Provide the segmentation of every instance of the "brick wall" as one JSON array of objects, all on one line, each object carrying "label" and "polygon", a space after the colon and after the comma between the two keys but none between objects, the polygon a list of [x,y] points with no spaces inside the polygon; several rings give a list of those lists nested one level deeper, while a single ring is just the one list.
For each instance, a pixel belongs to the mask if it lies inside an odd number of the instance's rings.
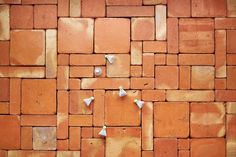
[{"label": "brick wall", "polygon": [[[122,0],[0,0],[0,157],[131,157],[236,157],[236,0],[167,0]],[[118,89],[121,85],[127,95],[120,98]],[[107,137],[99,135],[102,127],[106,126]],[[145,102],[141,109],[135,104],[135,99]],[[114,58],[112,63],[107,59],[107,55]],[[85,100],[92,100],[91,104],[85,105]]]}]

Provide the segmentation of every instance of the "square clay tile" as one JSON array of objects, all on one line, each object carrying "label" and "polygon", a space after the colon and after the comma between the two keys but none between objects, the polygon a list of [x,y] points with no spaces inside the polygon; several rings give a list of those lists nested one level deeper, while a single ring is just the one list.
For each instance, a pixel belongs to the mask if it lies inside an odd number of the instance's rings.
[{"label": "square clay tile", "polygon": [[185,18],[179,20],[179,49],[180,53],[213,53],[214,51],[214,23],[213,19],[205,18],[206,19],[201,18],[195,19]]},{"label": "square clay tile", "polygon": [[130,21],[129,19],[121,18],[99,18],[95,20],[95,52],[98,53],[128,53],[130,50]]},{"label": "square clay tile", "polygon": [[1,136],[0,145],[0,149],[19,149],[20,147],[20,118],[19,116],[7,115],[0,115],[0,138]]},{"label": "square clay tile", "polygon": [[136,126],[140,125],[140,116],[141,112],[137,105],[134,103],[134,99],[139,99],[141,98],[141,94],[140,91],[134,90],[125,91],[127,92],[127,95],[121,98],[118,94],[118,91],[107,91],[105,95],[105,124],[108,126]]},{"label": "square clay tile", "polygon": [[175,157],[179,156],[177,154],[178,149],[177,151],[177,139],[175,138],[155,138],[154,141],[154,156],[161,157]]},{"label": "square clay tile", "polygon": [[160,102],[154,104],[154,136],[157,137],[180,137],[184,138],[189,136],[189,104],[186,102]]},{"label": "square clay tile", "polygon": [[45,32],[42,30],[13,30],[15,31],[11,31],[10,51],[10,64],[13,65],[44,65],[45,63]]},{"label": "square clay tile", "polygon": [[0,102],[3,101],[9,101],[10,95],[10,82],[8,78],[0,78]]},{"label": "square clay tile", "polygon": [[93,51],[93,34],[94,20],[89,18],[60,18],[58,24],[58,49],[59,53],[92,53]]},{"label": "square clay tile", "polygon": [[107,128],[106,147],[106,151],[105,155],[107,156],[118,157],[124,157],[128,156],[137,157],[141,157],[141,128],[137,127],[110,127],[112,128]]},{"label": "square clay tile", "polygon": [[10,21],[11,29],[26,29],[33,28],[33,6],[31,5],[12,5],[10,9],[10,12],[11,16]]},{"label": "square clay tile", "polygon": [[42,80],[44,79],[26,79],[22,81],[22,99],[21,110],[23,114],[55,114],[56,110],[56,80],[52,79]]},{"label": "square clay tile", "polygon": [[34,127],[33,130],[33,149],[36,150],[56,150],[56,127]]}]

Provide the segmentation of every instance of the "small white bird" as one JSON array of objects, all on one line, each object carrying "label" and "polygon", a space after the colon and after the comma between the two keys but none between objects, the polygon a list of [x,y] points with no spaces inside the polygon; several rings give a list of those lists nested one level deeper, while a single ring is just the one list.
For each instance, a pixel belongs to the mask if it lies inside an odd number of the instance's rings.
[{"label": "small white bird", "polygon": [[105,55],[105,57],[108,61],[111,65],[114,61],[114,55]]},{"label": "small white bird", "polygon": [[103,127],[99,133],[100,136],[106,137],[107,135],[106,130],[106,126],[103,126]]},{"label": "small white bird", "polygon": [[94,97],[89,97],[91,98],[87,98],[83,99],[84,102],[86,106],[90,106],[90,105],[94,99]]},{"label": "small white bird", "polygon": [[119,88],[119,97],[123,97],[127,95],[127,93],[123,88],[121,85]]},{"label": "small white bird", "polygon": [[139,108],[141,109],[143,107],[144,103],[145,102],[137,99],[134,100],[134,101]]}]

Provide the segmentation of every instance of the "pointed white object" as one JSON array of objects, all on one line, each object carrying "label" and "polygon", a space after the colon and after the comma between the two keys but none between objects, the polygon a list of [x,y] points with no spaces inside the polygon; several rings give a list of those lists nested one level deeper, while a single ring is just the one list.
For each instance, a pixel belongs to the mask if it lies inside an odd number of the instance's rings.
[{"label": "pointed white object", "polygon": [[143,107],[144,103],[145,102],[137,99],[134,100],[134,101],[139,108],[141,109]]},{"label": "pointed white object", "polygon": [[106,137],[107,135],[106,130],[106,126],[103,126],[103,127],[99,133],[100,136],[102,136]]},{"label": "pointed white object", "polygon": [[111,65],[114,61],[114,55],[105,55],[105,57],[108,61]]},{"label": "pointed white object", "polygon": [[120,89],[119,92],[119,97],[123,97],[127,95],[126,91],[123,89],[124,88],[120,86],[119,89]]},{"label": "pointed white object", "polygon": [[86,106],[90,106],[91,103],[94,99],[94,97],[90,97],[90,98],[83,99],[83,100],[86,105]]},{"label": "pointed white object", "polygon": [[99,67],[95,67],[94,72],[95,76],[100,76],[102,73],[102,69]]}]

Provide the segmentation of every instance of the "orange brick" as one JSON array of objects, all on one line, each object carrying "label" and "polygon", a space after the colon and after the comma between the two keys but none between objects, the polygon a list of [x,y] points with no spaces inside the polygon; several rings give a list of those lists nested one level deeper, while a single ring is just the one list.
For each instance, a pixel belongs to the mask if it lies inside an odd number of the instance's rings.
[{"label": "orange brick", "polygon": [[104,17],[105,15],[105,2],[106,4],[105,0],[99,0],[95,1],[91,0],[83,0],[81,1],[82,5],[82,13],[81,11],[82,17]]},{"label": "orange brick", "polygon": [[234,18],[215,18],[215,28],[218,29],[236,29],[236,19]]},{"label": "orange brick", "polygon": [[170,0],[172,1],[168,1],[168,16],[171,17],[190,17],[190,13],[191,1],[189,0]]},{"label": "orange brick", "polygon": [[167,43],[164,41],[144,41],[143,44],[143,52],[151,52],[158,53],[156,52],[160,53],[163,53],[167,51]]},{"label": "orange brick", "polygon": [[154,156],[154,152],[152,151],[142,151],[142,157],[153,157]]},{"label": "orange brick", "polygon": [[178,63],[178,56],[176,55],[171,55],[173,54],[169,55],[171,54],[167,54],[166,59],[167,65],[177,65]]},{"label": "orange brick", "polygon": [[11,31],[10,52],[10,61],[11,65],[44,65],[45,63],[45,32],[42,30],[13,30],[15,31]]},{"label": "orange brick", "polygon": [[[176,18],[168,18],[167,21],[167,39],[168,43],[167,47],[168,49],[168,53],[178,53],[179,49],[178,51],[178,37],[179,39],[178,32],[178,19]],[[179,4],[181,3],[175,3],[175,5]],[[170,3],[172,2],[174,1],[170,1]],[[182,8],[181,10],[183,10]]]},{"label": "orange brick", "polygon": [[107,5],[119,5],[117,6],[122,5],[122,6],[125,5],[123,6],[128,5],[128,6],[131,5],[142,5],[142,0],[134,0],[130,1],[124,0],[106,0]]},{"label": "orange brick", "polygon": [[164,54],[155,54],[155,59],[154,57],[155,63],[155,65],[165,65],[166,63],[166,55]]},{"label": "orange brick", "polygon": [[227,54],[227,58],[226,56],[227,60],[227,65],[236,65],[236,54]]},{"label": "orange brick", "polygon": [[179,65],[214,65],[215,63],[215,55],[211,54],[179,54]]},{"label": "orange brick", "polygon": [[75,54],[74,55],[70,55],[70,65],[91,65],[89,66],[94,65],[105,65],[106,61],[105,63],[105,59],[104,55],[100,54],[86,55],[81,55],[83,54],[79,55]]},{"label": "orange brick", "polygon": [[131,41],[131,65],[141,65],[142,63],[142,42],[133,41],[132,43]]},{"label": "orange brick", "polygon": [[[60,154],[60,151],[64,150],[68,150],[69,144],[69,140],[67,139],[63,140],[57,140],[57,151],[58,149],[57,153]],[[68,152],[72,152],[70,151],[65,151]],[[58,154],[57,156],[59,156]]]},{"label": "orange brick", "polygon": [[100,18],[95,20],[95,53],[111,53],[109,52],[118,53],[128,53],[130,50],[130,20],[122,18],[118,19],[112,18]]},{"label": "orange brick", "polygon": [[80,81],[81,83],[80,79],[69,79],[69,89],[71,90],[75,89],[73,90],[77,90],[80,89]]},{"label": "orange brick", "polygon": [[190,124],[191,130],[191,137],[198,137],[196,138],[205,137],[223,137],[225,134],[225,107],[223,103],[192,103],[190,109],[191,107],[191,121],[190,119],[191,126]]},{"label": "orange brick", "polygon": [[22,2],[22,4],[57,4],[57,0],[39,0],[41,1],[35,0],[21,0]]},{"label": "orange brick", "polygon": [[165,91],[163,90],[142,90],[142,100],[147,101],[165,101]]},{"label": "orange brick", "polygon": [[93,127],[82,127],[81,130],[81,137],[84,138],[92,138],[93,136]]},{"label": "orange brick", "polygon": [[58,0],[58,13],[57,13],[59,17],[64,16],[69,16],[69,10],[70,0]]},{"label": "orange brick", "polygon": [[[177,66],[156,66],[155,71],[155,84],[156,82],[155,87],[158,89],[177,89],[178,87],[178,81],[179,73],[178,75],[179,70]],[[170,76],[171,73],[171,78]]]},{"label": "orange brick", "polygon": [[14,29],[27,29],[31,28],[32,30],[33,26],[33,6],[29,5],[12,5],[10,9],[11,18],[10,19],[11,28]]},{"label": "orange brick", "polygon": [[9,114],[9,106],[10,108],[9,102],[0,102],[0,114]]},{"label": "orange brick", "polygon": [[234,41],[236,40],[235,35],[236,35],[236,31],[234,30],[227,30],[227,53],[236,53],[236,47]]},{"label": "orange brick", "polygon": [[190,149],[190,140],[188,139],[178,139],[178,148],[179,150],[183,150],[184,149],[185,150]]},{"label": "orange brick", "polygon": [[190,69],[191,71],[190,66],[179,66],[179,88],[182,89],[190,89],[190,80],[191,76],[190,71]]},{"label": "orange brick", "polygon": [[104,109],[105,105],[105,91],[103,90],[94,90],[94,97],[95,99],[93,109],[93,125],[96,126],[102,126],[104,125],[105,111]]},{"label": "orange brick", "polygon": [[215,100],[218,101],[236,101],[236,90],[216,90],[215,93]]},{"label": "orange brick", "polygon": [[211,157],[224,157],[225,155],[225,139],[223,138],[204,138],[200,139],[192,139],[190,148],[191,146],[190,154],[191,152],[191,157],[200,157],[204,156]]},{"label": "orange brick", "polygon": [[92,119],[93,121],[92,117],[93,119],[92,115],[69,115],[69,126],[92,126]]},{"label": "orange brick", "polygon": [[143,70],[142,68],[143,72],[143,77],[154,77],[154,54],[152,53],[144,53],[143,56]]},{"label": "orange brick", "polygon": [[0,4],[21,4],[21,0],[3,0],[5,1],[1,1]]},{"label": "orange brick", "polygon": [[8,157],[15,157],[13,156],[22,157],[36,156],[45,157],[55,157],[56,154],[55,151],[39,151],[33,150],[35,151],[29,150],[24,150],[26,151],[22,150],[10,150],[12,151],[8,151]]},{"label": "orange brick", "polygon": [[69,83],[69,66],[58,66],[57,69],[57,89],[62,90],[68,89]]},{"label": "orange brick", "polygon": [[70,135],[69,140],[69,150],[80,150],[81,146],[80,141],[81,143],[81,128],[79,127],[70,127],[69,130],[70,133],[68,134]]},{"label": "orange brick", "polygon": [[81,142],[81,156],[85,157],[100,156],[104,156],[105,154],[105,147],[104,140],[102,139],[82,139]]},{"label": "orange brick", "polygon": [[9,40],[10,38],[10,9],[9,5],[1,5],[0,8],[1,12],[0,15],[1,25],[1,29],[0,40]]},{"label": "orange brick", "polygon": [[[131,34],[132,40],[154,40],[154,18],[132,18],[131,22],[132,24],[132,36]],[[147,28],[149,29],[146,29]]]},{"label": "orange brick", "polygon": [[227,115],[227,127],[226,131],[227,129],[226,137],[227,141],[226,139],[226,145],[227,155],[230,156],[235,156],[236,152],[235,149],[235,145],[233,144],[236,140],[236,135],[235,137],[236,130],[235,132],[236,128],[235,130],[236,122],[236,116],[232,114],[233,115]]},{"label": "orange brick", "polygon": [[61,53],[92,53],[93,51],[93,31],[94,21],[93,19],[85,18],[60,18],[58,21],[58,52]]},{"label": "orange brick", "polygon": [[143,17],[154,16],[154,7],[152,6],[108,6],[107,9],[107,14],[106,12],[107,17]]},{"label": "orange brick", "polygon": [[8,151],[4,150],[0,150],[0,156],[3,157],[8,157]]},{"label": "orange brick", "polygon": [[179,150],[178,153],[178,157],[190,157],[190,151],[188,150]]},{"label": "orange brick", "polygon": [[0,56],[0,65],[9,65],[9,60],[10,52],[9,54],[10,48],[10,42],[8,41],[0,41],[0,47],[1,51]]},{"label": "orange brick", "polygon": [[33,136],[32,127],[21,127],[21,149],[29,149],[29,150],[33,149],[33,145],[32,140]]},{"label": "orange brick", "polygon": [[131,77],[141,77],[142,73],[142,66],[131,66],[130,69]]},{"label": "orange brick", "polygon": [[166,20],[167,22],[166,17],[166,5],[156,5],[155,8],[155,16],[156,32],[156,40],[166,40]]},{"label": "orange brick", "polygon": [[88,90],[84,90],[76,91],[78,90],[74,91],[72,91],[74,90],[70,91],[70,101],[69,110],[70,114],[92,114],[93,109],[92,105],[93,107],[93,101],[90,106],[86,106],[83,100],[83,99],[88,98],[92,96],[93,96],[93,95],[92,91]]},{"label": "orange brick", "polygon": [[78,78],[83,77],[93,77],[93,74],[94,68],[90,66],[71,66],[70,69],[70,77],[80,77]]},{"label": "orange brick", "polygon": [[227,66],[227,89],[236,89],[236,66]]},{"label": "orange brick", "polygon": [[0,88],[1,86],[0,91],[0,101],[9,101],[10,99],[10,80],[7,78],[1,78],[0,81]]},{"label": "orange brick", "polygon": [[227,102],[226,105],[227,112],[228,114],[232,113],[230,114],[235,114],[236,112],[236,104],[235,106],[236,102]]},{"label": "orange brick", "polygon": [[100,130],[101,132],[102,127],[93,127],[93,137],[96,138],[100,138],[101,136],[99,134]]},{"label": "orange brick", "polygon": [[154,89],[154,78],[131,78],[131,89]]},{"label": "orange brick", "polygon": [[226,4],[225,0],[216,0],[218,1],[212,0],[193,0],[192,3],[192,16],[195,17],[224,17],[226,14]]},{"label": "orange brick", "polygon": [[56,115],[21,115],[21,126],[56,126],[57,122],[57,118]]},{"label": "orange brick", "polygon": [[157,157],[157,156],[160,157],[165,157],[167,156],[176,157],[178,156],[177,151],[177,139],[173,138],[155,138],[154,141],[154,156]]},{"label": "orange brick", "polygon": [[20,117],[11,115],[1,115],[0,118],[0,129],[1,127],[0,136],[1,137],[0,144],[0,149],[19,149],[20,147]]},{"label": "orange brick", "polygon": [[[159,102],[154,104],[154,137],[182,137],[184,138],[189,136],[189,104],[186,102],[178,103],[180,102]],[[170,117],[170,111],[174,111],[172,112]],[[166,124],[173,124],[167,126]]]},{"label": "orange brick", "polygon": [[[179,22],[179,51],[182,53],[213,53],[214,51],[214,21],[211,19],[194,19],[186,18],[184,19],[180,19]],[[198,36],[195,35],[198,34]]]},{"label": "orange brick", "polygon": [[236,2],[233,0],[227,0],[227,16],[230,17],[236,17],[236,6],[235,8]]},{"label": "orange brick", "polygon": [[215,89],[226,89],[226,79],[215,79]]},{"label": "orange brick", "polygon": [[143,0],[143,4],[145,5],[149,5],[162,4],[167,4],[167,0]]}]

